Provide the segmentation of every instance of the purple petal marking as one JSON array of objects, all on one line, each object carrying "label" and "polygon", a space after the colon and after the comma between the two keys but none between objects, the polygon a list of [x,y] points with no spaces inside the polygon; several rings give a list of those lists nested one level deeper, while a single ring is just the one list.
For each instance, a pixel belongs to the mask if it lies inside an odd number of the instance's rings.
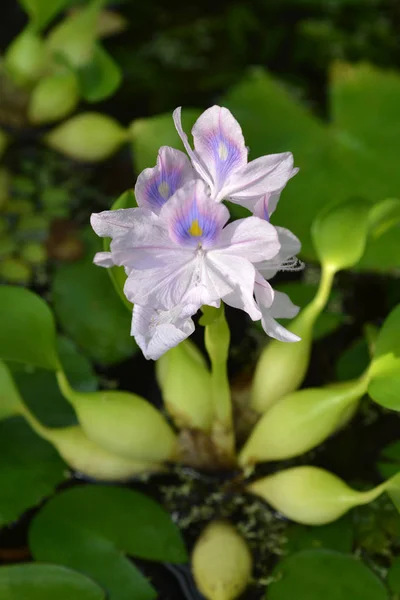
[{"label": "purple petal marking", "polygon": [[169,230],[169,235],[174,242],[182,246],[194,247],[201,245],[205,248],[211,247],[218,238],[223,227],[229,218],[229,210],[223,205],[215,202],[207,195],[205,183],[198,179],[179,189],[163,208],[160,214],[161,219],[165,220]]},{"label": "purple petal marking", "polygon": [[247,150],[240,126],[229,110],[223,107],[213,106],[202,114],[196,122],[192,130],[196,152],[206,166],[213,179],[212,194],[214,197],[232,174],[247,164]]},{"label": "purple petal marking", "polygon": [[153,168],[145,169],[139,176],[135,188],[135,192],[137,200],[139,206],[147,207],[157,214],[168,199],[181,187],[190,180],[195,179],[197,175],[186,156],[183,152],[165,146],[160,149],[157,159],[157,165]]},{"label": "purple petal marking", "polygon": [[266,194],[259,200],[255,203],[253,214],[258,217],[269,222],[270,221],[269,206],[269,201],[272,194],[268,193],[269,194]]}]

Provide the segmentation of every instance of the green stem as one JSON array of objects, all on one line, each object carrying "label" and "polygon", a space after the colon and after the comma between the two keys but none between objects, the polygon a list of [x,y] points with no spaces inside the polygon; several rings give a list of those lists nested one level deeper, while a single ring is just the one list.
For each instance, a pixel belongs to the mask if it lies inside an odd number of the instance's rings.
[{"label": "green stem", "polygon": [[332,287],[334,278],[336,271],[334,267],[329,264],[323,264],[322,266],[321,277],[317,293],[316,294],[308,306],[304,309],[303,314],[307,314],[307,317],[311,318],[314,322],[325,307],[328,301]]},{"label": "green stem", "polygon": [[214,416],[212,428],[212,437],[216,446],[225,460],[230,463],[234,462],[235,450],[235,442],[232,411],[232,405],[230,387],[228,378],[227,367],[230,339],[230,331],[222,308],[211,322],[205,325],[205,344],[211,363],[212,390],[214,405]]}]

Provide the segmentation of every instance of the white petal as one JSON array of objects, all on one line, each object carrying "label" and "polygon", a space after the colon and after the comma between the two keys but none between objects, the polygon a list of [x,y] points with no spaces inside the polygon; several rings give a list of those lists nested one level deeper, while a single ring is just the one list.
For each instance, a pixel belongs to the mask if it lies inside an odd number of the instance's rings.
[{"label": "white petal", "polygon": [[298,336],[289,331],[279,324],[273,317],[280,318],[295,316],[298,310],[291,302],[287,295],[273,290],[269,284],[263,278],[258,271],[256,274],[254,290],[257,302],[262,314],[261,322],[264,330],[269,336],[284,342],[295,342],[301,340]]},{"label": "white petal", "polygon": [[302,340],[298,336],[286,329],[281,325],[272,317],[271,312],[267,309],[262,309],[262,318],[261,320],[264,331],[271,337],[283,342],[296,342]]},{"label": "white petal", "polygon": [[191,147],[186,134],[183,130],[181,120],[181,107],[179,107],[174,110],[173,115],[173,120],[177,131],[190,158],[194,167],[204,181],[208,183],[211,187],[213,185],[212,178],[207,168],[201,159],[197,154]]},{"label": "white petal", "polygon": [[[261,272],[266,279],[270,279],[275,276],[279,270],[285,270],[285,261],[295,256],[301,250],[301,244],[298,238],[289,230],[281,227],[276,227],[280,244],[280,249],[277,255],[270,260],[264,261],[256,265],[257,270]],[[301,270],[294,266],[293,265],[292,270]],[[299,263],[300,267],[302,268],[301,263]],[[286,269],[291,271],[291,268]]]},{"label": "white petal", "polygon": [[95,254],[93,261],[97,266],[101,266],[107,268],[111,267],[115,265],[114,261],[112,259],[112,254],[109,252],[99,252]]},{"label": "white petal", "polygon": [[260,307],[269,308],[271,307],[274,301],[275,292],[272,287],[256,269],[254,290],[256,301]]},{"label": "white petal", "polygon": [[226,255],[222,252],[216,251],[212,251],[208,253],[206,261],[208,275],[219,295],[226,304],[243,310],[248,313],[252,320],[259,320],[262,316],[253,297],[255,274],[255,270],[252,264],[244,258],[232,255]]},{"label": "white petal", "polygon": [[293,169],[293,155],[289,152],[263,156],[252,161],[230,178],[226,185],[220,193],[221,196],[229,198],[238,203],[243,200],[282,190],[292,175]]},{"label": "white petal", "polygon": [[182,299],[189,290],[193,281],[196,265],[196,261],[194,255],[183,255],[179,253],[175,255],[175,260],[171,260],[162,266],[140,269],[131,269],[128,277],[125,283],[124,292],[128,299],[133,303],[137,303],[141,305],[150,305],[159,309],[168,310],[181,303]]},{"label": "white petal", "polygon": [[252,262],[270,259],[278,254],[280,247],[277,230],[269,223],[257,217],[248,217],[236,221],[227,225],[222,231],[218,241],[213,247],[228,255],[234,254],[245,258]]},{"label": "white petal", "polygon": [[274,293],[274,299],[271,308],[271,315],[275,318],[294,318],[299,312],[300,308],[293,303],[290,299],[288,295],[282,292],[276,291]]},{"label": "white petal", "polygon": [[124,235],[129,230],[138,214],[142,209],[134,208],[130,208],[124,209],[105,211],[99,213],[92,213],[90,220],[91,225],[96,234],[101,237],[109,237],[113,238],[120,235]]},{"label": "white petal", "polygon": [[145,357],[146,358],[156,360],[163,354],[171,348],[177,345],[193,333],[195,327],[191,317],[196,312],[196,308],[191,306],[186,305],[185,307],[179,306],[170,311],[158,311],[152,308],[140,306],[136,304],[133,309],[131,333],[135,338]]}]

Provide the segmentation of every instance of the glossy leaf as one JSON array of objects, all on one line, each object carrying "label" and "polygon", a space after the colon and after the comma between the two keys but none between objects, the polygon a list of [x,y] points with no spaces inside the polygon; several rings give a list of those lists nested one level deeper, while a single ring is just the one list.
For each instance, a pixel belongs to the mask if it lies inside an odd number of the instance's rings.
[{"label": "glossy leaf", "polygon": [[59,268],[54,277],[52,289],[55,313],[63,329],[90,358],[97,362],[104,364],[111,364],[116,363],[131,356],[137,348],[130,334],[130,316],[121,304],[110,284],[107,273],[102,269],[93,264],[93,256],[100,248],[100,240],[90,231],[86,231],[85,236],[87,255],[82,259],[72,264],[64,265]]},{"label": "glossy leaf", "polygon": [[81,574],[61,566],[49,564],[19,564],[0,567],[0,597],[4,600],[53,600],[72,600],[105,600],[105,593],[95,582]]},{"label": "glossy leaf", "polygon": [[322,211],[313,222],[311,232],[314,245],[318,258],[322,264],[331,266],[335,271],[351,267],[357,264],[364,253],[369,226],[369,216],[370,204],[360,199],[353,199],[340,203]]},{"label": "glossy leaf", "polygon": [[152,560],[162,560],[178,563],[186,561],[186,554],[180,533],[166,512],[156,503],[142,494],[125,488],[100,486],[84,486],[65,491],[50,501],[34,519],[29,533],[30,547],[36,560],[51,560],[78,570],[90,576],[108,590],[110,600],[144,600],[156,597],[156,592],[125,554]]},{"label": "glossy leaf", "polygon": [[370,368],[371,380],[368,388],[368,392],[372,399],[376,402],[387,408],[394,410],[400,410],[400,304],[389,314],[376,339],[374,357]]},{"label": "glossy leaf", "polygon": [[63,481],[65,474],[65,465],[51,445],[37,436],[22,419],[17,417],[0,422],[0,527],[17,519],[28,509],[35,506],[47,496],[53,493],[56,486]]},{"label": "glossy leaf", "polygon": [[346,381],[360,376],[368,366],[370,362],[370,357],[367,343],[364,338],[358,338],[347,348],[342,353],[336,365],[336,376],[339,381]]},{"label": "glossy leaf", "polygon": [[[34,369],[12,364],[13,376],[25,403],[42,424],[48,427],[63,427],[76,424],[77,420],[73,409],[64,397],[59,389],[54,373],[41,369]],[[61,336],[57,341],[57,345],[61,363],[73,388],[82,392],[91,392],[98,389],[98,380],[88,360],[79,352],[71,340]]]},{"label": "glossy leaf", "polygon": [[47,44],[49,49],[57,56],[61,57],[73,67],[79,67],[87,64],[92,59],[96,37],[96,26],[97,20],[102,4],[102,0],[89,0],[81,11],[69,13],[64,19],[51,30],[47,38]]},{"label": "glossy leaf", "polygon": [[292,555],[284,559],[277,566],[274,571],[275,580],[268,588],[268,600],[319,600],[323,598],[327,600],[389,600],[389,594],[381,580],[365,565],[355,557],[330,550],[323,549],[319,550],[306,550]]},{"label": "glossy leaf", "polygon": [[393,227],[400,227],[400,199],[387,199],[375,205],[370,212],[369,218],[370,222],[370,233],[372,237],[376,239],[380,237]]},{"label": "glossy leaf", "polygon": [[396,441],[384,447],[380,455],[380,459],[377,465],[379,471],[383,478],[387,479],[397,474],[400,470],[400,441]]},{"label": "glossy leaf", "polygon": [[[170,113],[144,119],[140,119],[133,122],[130,127],[130,136],[132,141],[133,157],[134,165],[136,173],[140,173],[144,168],[155,166],[159,147],[165,145],[171,146],[184,151],[183,145],[175,129],[172,118],[172,114]],[[192,127],[197,118],[201,114],[201,110],[190,109],[182,111],[182,121],[185,131],[189,134]]]},{"label": "glossy leaf", "polygon": [[400,304],[390,312],[378,334],[375,345],[374,359],[375,359],[388,354],[392,354],[397,357],[400,357]]},{"label": "glossy leaf", "polygon": [[0,291],[0,359],[17,361],[52,370],[57,369],[59,364],[55,344],[55,328],[53,316],[45,301],[32,292],[24,288],[2,285]]},{"label": "glossy leaf", "polygon": [[9,369],[5,363],[0,360],[0,420],[13,416],[18,414],[21,403],[20,395]]},{"label": "glossy leaf", "polygon": [[389,570],[387,576],[387,582],[390,589],[393,594],[400,595],[400,557],[395,557]]},{"label": "glossy leaf", "polygon": [[96,44],[90,62],[79,69],[78,73],[81,93],[83,98],[88,102],[98,102],[105,99],[114,93],[121,83],[122,79],[122,73],[119,66],[100,44]]},{"label": "glossy leaf", "polygon": [[[241,124],[252,159],[265,154],[287,151],[293,151],[296,166],[300,167],[300,172],[287,184],[272,222],[290,228],[302,241],[302,256],[307,260],[316,258],[310,235],[311,224],[319,211],[332,203],[360,197],[373,202],[381,202],[384,198],[396,197],[400,186],[400,175],[396,158],[400,150],[400,137],[397,132],[398,114],[394,114],[400,100],[400,78],[398,74],[363,65],[344,65],[332,71],[330,89],[333,117],[328,124],[316,117],[295,98],[284,86],[260,69],[251,71],[245,79],[231,89],[219,102],[230,109]],[[400,239],[395,227],[377,239],[371,239],[358,267],[384,271],[399,267]],[[357,105],[353,103],[357,94]]]},{"label": "glossy leaf", "polygon": [[332,523],[317,527],[312,527],[301,525],[291,525],[286,532],[287,542],[285,549],[286,553],[291,554],[308,549],[315,549],[322,548],[344,552],[351,552],[353,543],[353,532],[352,519],[347,515]]}]

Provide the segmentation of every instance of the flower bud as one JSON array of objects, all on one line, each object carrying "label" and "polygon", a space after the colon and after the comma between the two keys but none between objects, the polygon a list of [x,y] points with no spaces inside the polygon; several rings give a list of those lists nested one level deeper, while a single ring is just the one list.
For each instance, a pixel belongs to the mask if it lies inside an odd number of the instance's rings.
[{"label": "flower bud", "polygon": [[291,520],[307,525],[322,525],[336,520],[353,507],[370,502],[380,495],[385,489],[386,483],[365,492],[360,492],[352,489],[346,483],[336,476],[323,469],[311,466],[302,466],[288,469],[255,481],[247,487],[247,491],[264,499],[275,509]]},{"label": "flower bud", "polygon": [[105,481],[119,481],[131,478],[140,474],[163,471],[162,465],[143,461],[135,460],[114,454],[103,448],[92,441],[87,437],[81,427],[77,426],[47,430],[46,435],[47,439],[55,446],[61,456],[71,468],[86,476]]},{"label": "flower bud", "polygon": [[287,395],[265,413],[258,422],[239,456],[239,463],[244,466],[263,461],[288,459],[306,452],[319,444],[335,431],[348,411],[367,390],[367,380],[356,380],[345,385],[301,390]]},{"label": "flower bud", "polygon": [[92,162],[104,160],[113,154],[126,139],[127,135],[126,132],[120,124],[112,118],[102,114],[93,112],[86,112],[73,117],[49,132],[44,138],[45,142],[52,148],[74,159],[83,161]]},{"label": "flower bud", "polygon": [[64,395],[72,404],[77,414],[79,422],[88,438],[109,452],[137,461],[158,462],[173,460],[178,452],[176,435],[160,412],[144,399],[139,396],[127,392],[111,391],[104,391],[85,393],[78,392],[70,387],[63,373],[58,372],[57,376],[60,388]]},{"label": "flower bud", "polygon": [[50,75],[40,80],[32,92],[28,108],[28,116],[30,121],[34,124],[39,124],[52,122],[63,118],[72,112],[76,106],[79,100],[79,89],[76,77],[73,72],[65,72],[60,74]]},{"label": "flower bud", "polygon": [[47,58],[46,49],[44,43],[35,32],[27,28],[15,38],[6,51],[4,64],[7,72],[14,81],[19,85],[29,85],[36,81],[42,74],[46,66]]},{"label": "flower bud", "polygon": [[250,581],[252,568],[252,558],[248,547],[246,543],[233,526],[226,522],[218,521],[208,525],[196,542],[192,557],[192,566],[194,578],[198,588],[207,600],[235,600],[244,590]]},{"label": "flower bud", "polygon": [[176,426],[182,429],[199,429],[205,432],[210,431],[213,414],[211,377],[204,358],[195,345],[190,340],[186,340],[173,348],[159,358],[156,363],[156,370],[158,383],[161,389],[165,407],[173,419]]}]

